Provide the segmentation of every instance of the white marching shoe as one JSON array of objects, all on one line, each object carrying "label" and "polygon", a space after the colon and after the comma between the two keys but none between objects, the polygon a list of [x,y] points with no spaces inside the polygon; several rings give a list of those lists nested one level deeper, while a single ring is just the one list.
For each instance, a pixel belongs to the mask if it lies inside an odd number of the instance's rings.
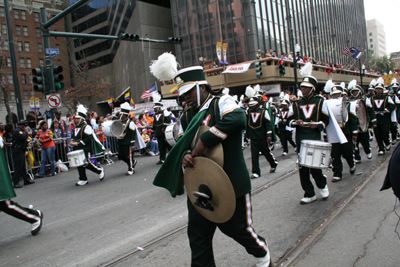
[{"label": "white marching shoe", "polygon": [[79,180],[78,183],[77,181],[75,185],[78,186],[83,186],[87,184],[88,184],[88,180]]},{"label": "white marching shoe", "polygon": [[324,200],[328,198],[329,196],[329,192],[328,187],[326,184],[325,188],[321,189],[319,189],[319,191],[322,197],[323,200],[324,198]]},{"label": "white marching shoe", "polygon": [[317,198],[315,195],[312,197],[304,197],[300,200],[300,204],[305,205],[303,204],[308,204],[312,202],[317,200]]},{"label": "white marching shoe", "polygon": [[99,178],[101,182],[104,178],[105,176],[104,168],[102,168],[102,170],[100,174],[99,173]]},{"label": "white marching shoe", "polygon": [[271,267],[272,265],[272,264],[269,251],[268,251],[266,256],[265,256],[261,258],[257,258],[257,262],[255,266],[258,267]]}]

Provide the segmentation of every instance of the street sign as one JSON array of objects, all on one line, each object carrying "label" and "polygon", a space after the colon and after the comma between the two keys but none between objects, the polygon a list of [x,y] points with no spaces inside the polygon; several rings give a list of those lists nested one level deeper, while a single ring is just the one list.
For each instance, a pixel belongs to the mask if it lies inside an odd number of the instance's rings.
[{"label": "street sign", "polygon": [[46,96],[47,100],[47,101],[49,108],[56,108],[61,107],[61,99],[60,94],[51,94]]},{"label": "street sign", "polygon": [[45,54],[53,54],[51,53],[59,54],[59,49],[56,49],[46,48],[45,52],[47,53]]},{"label": "street sign", "polygon": [[57,54],[53,52],[49,54],[49,59],[52,59],[56,58]]}]

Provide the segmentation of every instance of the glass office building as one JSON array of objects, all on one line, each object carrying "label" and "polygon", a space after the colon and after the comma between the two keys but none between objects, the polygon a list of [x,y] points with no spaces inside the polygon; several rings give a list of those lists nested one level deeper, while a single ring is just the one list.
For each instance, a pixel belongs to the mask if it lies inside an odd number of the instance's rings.
[{"label": "glass office building", "polygon": [[294,43],[299,44],[301,48],[299,54],[322,61],[346,64],[348,59],[342,55],[342,51],[346,46],[353,47],[363,50],[367,49],[364,5],[362,0],[207,0],[171,0],[171,9],[173,21],[173,28],[175,36],[180,36],[183,40],[182,45],[176,47],[176,51],[179,62],[185,67],[200,64],[199,58],[204,56],[208,60],[216,60],[216,42],[228,43],[228,62],[232,64],[255,59],[258,48],[263,51],[276,50],[278,56],[293,51],[291,43],[291,29],[293,29]]}]

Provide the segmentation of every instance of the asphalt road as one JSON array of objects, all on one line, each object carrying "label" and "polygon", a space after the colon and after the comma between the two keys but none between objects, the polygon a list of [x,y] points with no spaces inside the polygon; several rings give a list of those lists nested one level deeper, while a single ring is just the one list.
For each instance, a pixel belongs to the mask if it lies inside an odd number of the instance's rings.
[{"label": "asphalt road", "polygon": [[[38,179],[35,184],[16,190],[18,197],[13,200],[24,206],[32,205],[44,212],[44,225],[39,235],[34,237],[30,235],[30,225],[4,214],[0,214],[0,266],[97,266],[111,262],[120,256],[135,250],[187,223],[186,196],[171,197],[167,190],[151,185],[159,166],[155,165],[158,157],[137,157],[136,173],[132,176],[126,176],[127,167],[121,161],[106,167],[106,177],[101,183],[96,175],[89,172],[89,184],[80,188],[74,185],[78,179],[77,170],[72,170],[53,177]],[[303,194],[297,172],[293,172],[296,167],[296,157],[292,149],[287,157],[282,157],[282,148],[276,147],[274,153],[280,163],[275,174],[268,174],[269,166],[265,158],[259,158],[262,169],[261,177],[252,181],[252,186],[258,193],[252,196],[254,227],[258,233],[266,238],[269,244],[273,261],[276,262],[311,232],[331,211],[335,209],[372,170],[388,163],[382,161],[390,155],[378,156],[375,148],[373,160],[367,160],[364,155],[363,162],[357,166],[356,175],[350,176],[348,166],[344,164],[343,180],[337,183],[331,184],[332,172],[326,171],[331,195],[327,201],[323,201],[317,192],[318,201],[308,205],[300,205],[299,201]],[[185,229],[119,262],[116,266],[190,266],[190,250]],[[217,231],[214,242],[214,250],[217,266],[253,266],[256,260],[247,254],[242,247]],[[247,164],[250,169],[250,149],[246,148],[245,155]],[[378,185],[383,182],[382,172],[376,177]],[[284,177],[265,188],[261,187],[279,178]],[[368,220],[362,220],[368,225]]]}]

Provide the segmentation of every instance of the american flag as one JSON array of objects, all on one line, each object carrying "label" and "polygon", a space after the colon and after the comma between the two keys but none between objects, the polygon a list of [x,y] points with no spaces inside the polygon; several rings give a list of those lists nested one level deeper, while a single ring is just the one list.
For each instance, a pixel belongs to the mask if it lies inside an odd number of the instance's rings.
[{"label": "american flag", "polygon": [[353,53],[349,47],[347,47],[342,51],[342,55],[343,54],[348,57],[352,57],[354,52]]},{"label": "american flag", "polygon": [[144,91],[142,95],[141,94],[141,98],[142,100],[152,97],[152,92],[158,91],[157,90],[157,88],[156,81],[148,90]]}]

